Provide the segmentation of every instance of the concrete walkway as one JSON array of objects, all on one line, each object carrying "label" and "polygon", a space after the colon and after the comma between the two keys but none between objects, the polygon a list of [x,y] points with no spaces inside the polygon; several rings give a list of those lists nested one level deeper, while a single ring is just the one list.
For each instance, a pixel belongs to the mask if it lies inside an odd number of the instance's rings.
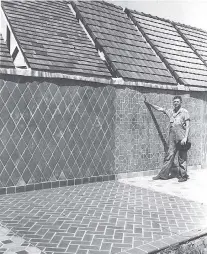
[{"label": "concrete walkway", "polygon": [[190,179],[189,180],[185,182],[179,183],[177,179],[175,178],[168,180],[158,180],[154,181],[152,180],[152,176],[138,177],[131,178],[125,179],[121,179],[120,182],[128,184],[139,187],[141,187],[168,194],[189,200],[207,204],[207,169],[203,170],[193,170],[189,171],[189,175]]},{"label": "concrete walkway", "polygon": [[178,184],[176,178],[169,181],[151,181],[151,177],[145,177],[82,185],[14,194],[0,196],[0,254],[58,254],[62,253],[85,254],[134,254],[150,253],[180,241],[188,239],[196,234],[204,233],[207,226],[207,203],[203,193],[206,189],[204,179],[206,179],[206,171],[190,172],[190,178],[188,182]]}]

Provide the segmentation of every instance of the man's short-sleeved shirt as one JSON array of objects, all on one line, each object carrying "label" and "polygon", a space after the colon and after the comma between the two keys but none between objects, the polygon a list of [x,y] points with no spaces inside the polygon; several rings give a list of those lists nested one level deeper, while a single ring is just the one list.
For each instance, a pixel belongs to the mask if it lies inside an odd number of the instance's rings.
[{"label": "man's short-sleeved shirt", "polygon": [[180,126],[184,129],[186,129],[186,121],[189,120],[190,120],[189,112],[185,109],[184,108],[180,108],[177,112],[173,112],[175,111],[172,109],[165,110],[165,112],[168,116],[170,119],[170,124],[172,127],[176,126]]}]

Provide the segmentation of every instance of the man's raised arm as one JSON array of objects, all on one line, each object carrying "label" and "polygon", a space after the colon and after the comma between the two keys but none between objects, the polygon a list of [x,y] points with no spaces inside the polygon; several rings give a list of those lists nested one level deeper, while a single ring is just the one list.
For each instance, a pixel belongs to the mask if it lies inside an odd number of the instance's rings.
[{"label": "man's raised arm", "polygon": [[166,110],[163,108],[156,105],[154,105],[148,102],[146,98],[146,96],[144,96],[144,102],[152,107],[156,110],[162,112],[166,114]]}]

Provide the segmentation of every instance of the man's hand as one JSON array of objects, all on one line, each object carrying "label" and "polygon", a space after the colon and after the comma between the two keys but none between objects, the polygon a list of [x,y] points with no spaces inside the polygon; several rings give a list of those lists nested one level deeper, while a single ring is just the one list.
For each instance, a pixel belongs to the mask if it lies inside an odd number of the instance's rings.
[{"label": "man's hand", "polygon": [[147,100],[146,95],[143,95],[144,99],[144,103],[148,103]]},{"label": "man's hand", "polygon": [[185,145],[187,141],[187,138],[183,138],[181,141],[181,145]]}]

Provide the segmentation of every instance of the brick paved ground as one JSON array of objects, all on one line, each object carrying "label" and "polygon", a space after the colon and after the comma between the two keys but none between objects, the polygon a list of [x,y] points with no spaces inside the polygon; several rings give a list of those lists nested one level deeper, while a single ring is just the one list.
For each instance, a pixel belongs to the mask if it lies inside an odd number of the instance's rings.
[{"label": "brick paved ground", "polygon": [[178,239],[180,233],[205,226],[207,221],[206,205],[196,202],[147,189],[118,182],[105,182],[98,183],[38,191],[0,196],[0,220],[3,226],[10,229],[17,235],[27,243],[36,248],[36,252],[14,252],[5,251],[5,246],[0,247],[0,253],[14,254],[15,253],[22,254],[29,253],[38,254],[40,249],[43,253],[52,254],[68,253],[81,254],[98,254],[133,253],[140,254],[145,252],[140,250],[145,250],[156,249],[152,246],[159,246],[159,239],[167,243],[173,242],[171,236]]}]

